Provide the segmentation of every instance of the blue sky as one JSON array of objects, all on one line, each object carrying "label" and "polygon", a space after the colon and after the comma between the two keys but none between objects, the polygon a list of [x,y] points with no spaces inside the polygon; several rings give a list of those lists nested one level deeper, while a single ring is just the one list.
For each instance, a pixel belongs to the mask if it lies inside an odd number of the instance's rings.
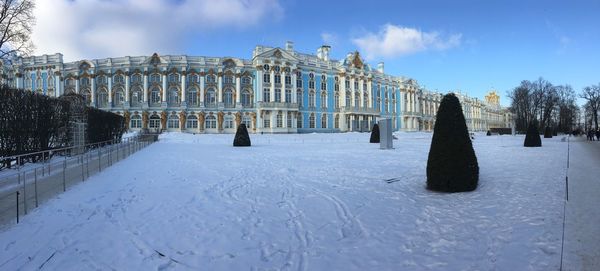
[{"label": "blue sky", "polygon": [[332,58],[339,59],[351,51],[359,50],[373,66],[381,61],[385,62],[386,73],[412,77],[427,88],[444,92],[458,89],[480,98],[491,88],[497,89],[502,98],[502,103],[507,104],[506,92],[518,85],[521,80],[533,80],[541,76],[555,84],[571,84],[577,92],[585,86],[600,83],[600,1],[432,1],[329,1],[225,0],[219,1],[197,0],[74,0],[39,0],[37,9],[38,25],[34,30],[34,41],[38,46],[36,54],[64,53],[66,61],[84,58],[99,58],[129,55],[149,55],[155,51],[161,54],[180,54],[250,58],[254,45],[283,46],[286,40],[294,41],[296,50],[307,53],[316,53],[316,48],[325,43],[332,46]]}]

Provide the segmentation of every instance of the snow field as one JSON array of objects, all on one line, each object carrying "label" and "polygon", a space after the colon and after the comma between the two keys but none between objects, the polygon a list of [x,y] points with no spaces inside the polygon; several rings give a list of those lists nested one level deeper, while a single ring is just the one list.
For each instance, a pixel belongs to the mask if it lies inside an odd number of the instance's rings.
[{"label": "snow field", "polygon": [[[474,144],[480,168],[479,188],[474,192],[446,194],[425,190],[425,171],[431,133],[398,133],[392,150],[380,150],[378,144],[369,144],[369,133],[282,135],[251,135],[253,147],[232,148],[233,135],[196,135],[171,133],[162,135],[160,141],[118,163],[30,213],[21,223],[0,234],[0,269],[7,270],[38,268],[52,270],[112,269],[127,270],[482,270],[554,270],[559,268],[567,145],[557,137],[543,140],[543,148],[523,148],[523,136],[477,136]],[[383,180],[399,178],[391,184]]]}]

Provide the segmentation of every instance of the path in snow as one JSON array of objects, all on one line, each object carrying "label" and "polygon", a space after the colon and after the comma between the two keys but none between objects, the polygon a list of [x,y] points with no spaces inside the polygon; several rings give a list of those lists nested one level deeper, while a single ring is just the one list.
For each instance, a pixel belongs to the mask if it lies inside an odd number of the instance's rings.
[{"label": "path in snow", "polygon": [[[173,133],[163,135],[160,141],[116,164],[31,212],[20,224],[0,233],[0,269],[95,270],[374,270],[555,270],[559,268],[567,144],[558,138],[545,139],[543,148],[522,148],[523,136],[478,136],[474,144],[480,167],[480,184],[476,192],[447,194],[425,190],[425,170],[431,135],[423,133],[400,133],[393,150],[380,150],[378,144],[368,144],[369,134],[252,135],[253,147],[235,148],[231,146],[233,135],[193,135]],[[384,180],[396,177],[401,181],[388,183]]]},{"label": "path in snow", "polygon": [[594,141],[586,141],[584,137],[579,137],[571,140],[570,151],[569,184],[569,200],[566,206],[566,214],[565,241],[563,265],[563,270],[600,270],[600,142]]}]

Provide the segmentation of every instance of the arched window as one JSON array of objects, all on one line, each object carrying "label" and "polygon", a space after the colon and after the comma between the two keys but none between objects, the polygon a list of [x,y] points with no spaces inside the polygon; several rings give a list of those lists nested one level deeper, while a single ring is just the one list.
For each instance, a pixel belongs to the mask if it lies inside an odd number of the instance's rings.
[{"label": "arched window", "polygon": [[130,122],[130,128],[142,128],[142,120],[140,115],[136,114],[132,116]]},{"label": "arched window", "polygon": [[275,102],[281,102],[281,89],[279,88],[275,88]]},{"label": "arched window", "polygon": [[[66,86],[69,87],[74,87],[75,85],[75,79],[71,78],[70,78],[66,80]],[[26,78],[26,84],[25,82],[26,88],[30,88],[31,86],[31,78]]]},{"label": "arched window", "polygon": [[288,112],[287,115],[287,120],[286,122],[287,128],[292,128],[292,123],[293,119],[292,115],[293,116],[292,112]]},{"label": "arched window", "polygon": [[187,78],[188,82],[191,83],[198,83],[199,81],[199,77],[198,75],[194,73],[194,74],[189,75]]},{"label": "arched window", "polygon": [[251,84],[251,77],[245,76],[246,77],[242,77],[241,82],[242,84],[246,84],[247,85]]},{"label": "arched window", "polygon": [[243,107],[252,107],[252,96],[249,90],[244,90],[241,95],[241,102]]},{"label": "arched window", "polygon": [[348,107],[346,108],[351,107],[351,92],[347,91],[349,92],[346,92],[346,96],[345,99],[346,105],[344,106]]},{"label": "arched window", "polygon": [[208,115],[205,120],[205,129],[216,129],[217,126],[215,125],[217,124],[216,119],[214,115]]},{"label": "arched window", "polygon": [[170,129],[175,129],[179,128],[179,119],[178,115],[174,114],[170,115],[167,121],[167,128]]},{"label": "arched window", "polygon": [[283,115],[281,111],[279,111],[276,116],[276,127],[278,128],[282,128],[283,126]]},{"label": "arched window", "polygon": [[233,79],[234,77],[230,75],[225,75],[223,79],[224,79],[224,83],[227,84],[232,84],[234,83],[234,79]]},{"label": "arched window", "polygon": [[[84,77],[80,79],[81,88],[82,87],[86,87],[90,85],[90,79],[88,77]],[[36,83],[36,84],[38,88],[41,86]],[[41,80],[38,81],[40,81],[39,83],[41,84]]]},{"label": "arched window", "polygon": [[130,102],[131,100],[131,106],[136,107],[141,105],[143,101],[143,93],[142,89],[138,86],[139,87],[135,87],[131,93],[131,97]]},{"label": "arched window", "polygon": [[270,118],[270,114],[268,111],[264,113],[263,118],[263,127],[266,128],[270,128],[271,126]]},{"label": "arched window", "polygon": [[327,128],[327,115],[325,114],[323,114],[321,118],[321,128]]},{"label": "arched window", "polygon": [[316,101],[315,93],[314,91],[310,91],[309,94],[308,101],[308,105],[310,108],[314,108],[316,103],[315,99]]},{"label": "arched window", "polygon": [[321,92],[320,98],[321,100],[321,108],[327,108],[327,96],[326,92]]},{"label": "arched window", "polygon": [[216,78],[215,75],[210,74],[206,76],[206,82],[209,83],[214,83],[216,82]]},{"label": "arched window", "polygon": [[142,79],[141,74],[137,73],[133,75],[132,78],[132,83],[141,83],[142,81]]},{"label": "arched window", "polygon": [[90,105],[91,103],[91,93],[89,89],[85,89],[82,94],[83,94],[84,100],[85,98],[85,103],[86,105]]},{"label": "arched window", "polygon": [[216,93],[214,89],[212,88],[210,88],[206,91],[205,96],[205,107],[216,107]]},{"label": "arched window", "polygon": [[101,108],[107,107],[108,105],[108,94],[106,90],[107,89],[101,88],[102,89],[98,90],[97,97],[97,106]]},{"label": "arched window", "polygon": [[161,101],[161,99],[160,88],[156,86],[154,87],[152,87],[150,91],[150,99],[151,105],[155,106],[160,105]]},{"label": "arched window", "polygon": [[270,91],[270,89],[268,88],[264,88],[263,91],[263,101],[266,102],[271,102]]},{"label": "arched window", "polygon": [[311,113],[309,117],[309,128],[315,128],[315,114],[313,113]]},{"label": "arched window", "polygon": [[363,105],[365,108],[368,107],[369,104],[368,100],[369,102],[369,98],[367,93],[365,93],[363,99]]},{"label": "arched window", "polygon": [[198,119],[196,115],[188,115],[186,119],[186,128],[189,129],[197,129],[198,127]]},{"label": "arched window", "polygon": [[233,90],[231,89],[226,89],[223,94],[223,98],[224,106],[228,108],[231,108],[235,106],[234,100],[233,97]]},{"label": "arched window", "polygon": [[114,76],[114,80],[113,78],[115,84],[123,84],[124,82],[124,76],[120,74],[118,74]]},{"label": "arched window", "polygon": [[97,84],[100,85],[106,84],[107,80],[106,76],[102,75],[97,77],[96,76],[96,80],[95,78]]},{"label": "arched window", "polygon": [[198,106],[198,92],[196,87],[189,87],[186,93],[186,99],[188,106]]},{"label": "arched window", "polygon": [[270,83],[270,74],[266,73],[263,75],[263,82],[266,83]]},{"label": "arched window", "polygon": [[340,108],[340,99],[339,101],[340,97],[339,94],[336,92],[334,96],[335,108],[338,109]]},{"label": "arched window", "polygon": [[180,78],[179,74],[175,73],[170,73],[168,77],[168,81],[171,83],[175,83],[181,81],[179,80]]},{"label": "arched window", "polygon": [[156,129],[160,128],[160,117],[158,115],[154,114],[149,119],[149,128],[153,128]]},{"label": "arched window", "polygon": [[167,101],[169,106],[179,106],[180,102],[179,97],[179,93],[177,88],[175,87],[171,87],[168,92]]},{"label": "arched window", "polygon": [[115,106],[122,106],[125,100],[125,96],[124,91],[122,88],[117,88],[114,95],[114,101],[113,101]]},{"label": "arched window", "polygon": [[340,116],[336,114],[335,116],[334,123],[334,127],[335,129],[339,129],[339,126]]},{"label": "arched window", "polygon": [[228,115],[224,116],[223,124],[223,128],[226,129],[231,129],[235,128],[234,125],[234,117],[231,115]]},{"label": "arched window", "polygon": [[153,83],[160,83],[161,81],[161,75],[157,73],[155,73],[150,76],[150,82]]},{"label": "arched window", "polygon": [[355,95],[354,100],[355,106],[356,108],[360,107],[360,94],[357,92],[355,92]]},{"label": "arched window", "polygon": [[290,75],[286,75],[284,81],[285,79],[285,84],[287,85],[291,85],[291,77]]}]

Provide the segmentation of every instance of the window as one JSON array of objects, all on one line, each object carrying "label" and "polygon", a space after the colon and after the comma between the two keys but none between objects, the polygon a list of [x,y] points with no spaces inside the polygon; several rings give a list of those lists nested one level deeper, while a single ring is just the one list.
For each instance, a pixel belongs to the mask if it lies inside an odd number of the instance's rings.
[{"label": "window", "polygon": [[84,100],[86,105],[90,105],[91,103],[91,93],[89,89],[87,89],[83,91]]},{"label": "window", "polygon": [[248,129],[252,128],[251,127],[251,118],[248,116],[244,116],[242,117],[242,121],[241,123],[245,124]]},{"label": "window", "polygon": [[302,88],[303,83],[301,82],[303,82],[301,78],[298,78],[296,81],[296,87],[298,88]]},{"label": "window", "polygon": [[340,99],[339,101],[340,97],[338,93],[336,93],[334,97],[335,107],[336,109],[340,108],[340,103],[339,105]]},{"label": "window", "polygon": [[199,81],[199,76],[196,74],[191,74],[188,78],[188,82],[193,83],[198,83]]},{"label": "window", "polygon": [[205,96],[205,106],[208,107],[216,107],[216,93],[214,89],[215,88],[209,88],[206,93]]},{"label": "window", "polygon": [[141,116],[136,114],[131,117],[130,124],[130,128],[142,128],[142,121]]},{"label": "window", "polygon": [[363,83],[363,91],[366,91],[367,89],[367,84],[365,83]]},{"label": "window", "polygon": [[224,106],[228,108],[231,108],[235,106],[235,104],[233,98],[233,91],[230,89],[226,89],[223,95]]},{"label": "window", "polygon": [[275,90],[275,102],[281,102],[281,89],[277,88]]},{"label": "window", "polygon": [[98,108],[99,107],[107,107],[108,105],[108,94],[105,88],[98,90],[97,99]]},{"label": "window", "polygon": [[138,87],[134,89],[131,94],[131,105],[134,106],[139,106],[143,101],[143,93],[141,88]]},{"label": "window", "polygon": [[275,84],[281,84],[281,75],[277,74],[275,74],[274,77]]},{"label": "window", "polygon": [[205,128],[208,129],[216,129],[216,119],[214,115],[209,115],[206,117],[205,124]]},{"label": "window", "polygon": [[266,128],[270,128],[270,115],[268,114],[264,114],[263,119],[263,127]]},{"label": "window", "polygon": [[170,115],[167,122],[167,128],[171,129],[175,129],[179,128],[179,119],[177,115]]},{"label": "window", "polygon": [[339,115],[335,115],[334,123],[334,127],[335,129],[339,129],[339,122],[340,118]]},{"label": "window", "polygon": [[291,76],[287,75],[285,77],[285,84],[287,85],[291,85]]},{"label": "window", "polygon": [[283,102],[286,102],[291,103],[292,101],[292,93],[291,89],[286,89],[285,94],[285,101]]},{"label": "window", "polygon": [[302,117],[301,113],[298,113],[297,118],[297,128],[302,128]]},{"label": "window", "polygon": [[266,83],[270,83],[270,74],[266,73],[263,75],[263,82]]},{"label": "window", "polygon": [[350,92],[346,92],[346,102],[345,106],[347,107],[351,107],[351,94]]},{"label": "window", "polygon": [[161,75],[157,73],[155,73],[150,76],[150,82],[153,83],[160,83],[161,81]]},{"label": "window", "polygon": [[270,96],[270,89],[268,88],[264,88],[263,91],[263,101],[265,102],[269,102],[271,101]]},{"label": "window", "polygon": [[[86,77],[84,77],[80,79],[81,86],[84,87],[89,86],[90,84],[90,79]],[[40,88],[41,82],[41,81],[39,78],[37,83],[36,81],[36,85],[39,89]]]},{"label": "window", "polygon": [[364,107],[368,107],[369,103],[368,93],[367,95],[365,92],[363,99],[363,105]]},{"label": "window", "polygon": [[[75,80],[72,78],[70,78],[66,80],[66,86],[70,87],[74,87],[75,85]],[[25,86],[26,88],[30,88],[32,87],[32,83],[31,78],[26,78]]]},{"label": "window", "polygon": [[358,90],[359,86],[359,83],[356,79],[354,82],[354,90]]},{"label": "window", "polygon": [[234,77],[230,75],[228,75],[224,77],[224,83],[227,84],[233,84],[234,82]]},{"label": "window", "polygon": [[149,128],[156,128],[156,129],[160,128],[160,117],[156,115],[152,115],[149,120]]},{"label": "window", "polygon": [[198,92],[196,88],[194,87],[187,89],[186,98],[187,104],[190,106],[198,106]]},{"label": "window", "polygon": [[101,84],[106,84],[107,81],[106,76],[102,75],[100,77],[99,75],[96,79],[96,83]]},{"label": "window", "polygon": [[167,98],[168,98],[167,101],[169,106],[179,106],[180,101],[179,100],[179,96],[178,89],[174,87],[170,88],[169,89],[169,90]]},{"label": "window", "polygon": [[197,116],[193,115],[189,115],[186,119],[186,128],[189,129],[197,129],[198,127],[198,121]]},{"label": "window", "polygon": [[124,102],[124,92],[122,88],[118,88],[115,92],[114,97],[114,102],[115,106],[122,106]]},{"label": "window", "polygon": [[276,127],[278,128],[282,128],[283,126],[283,114],[281,112],[278,112],[277,116],[276,114]]},{"label": "window", "polygon": [[321,118],[321,128],[323,128],[323,129],[327,128],[327,115],[325,114],[323,114]]},{"label": "window", "polygon": [[322,92],[320,96],[321,102],[321,108],[327,108],[327,96],[326,92]]},{"label": "window", "polygon": [[310,80],[309,83],[309,89],[314,89],[315,88],[315,84],[314,80]]},{"label": "window", "polygon": [[206,82],[209,83],[214,83],[216,82],[216,78],[215,76],[211,74],[212,75],[207,75],[206,78]]},{"label": "window", "polygon": [[323,91],[327,90],[327,85],[325,81],[322,81],[321,84],[321,90]]},{"label": "window", "polygon": [[134,74],[132,77],[132,82],[135,83],[141,83],[142,79],[141,75],[139,74]]},{"label": "window", "polygon": [[308,102],[309,104],[307,105],[311,108],[314,108],[316,103],[316,99],[314,91],[310,91],[309,93]]},{"label": "window", "polygon": [[247,85],[251,84],[251,78],[247,76],[245,78],[244,76],[241,80],[242,85],[243,84],[247,84]]},{"label": "window", "polygon": [[315,128],[315,114],[313,113],[312,112],[309,118],[309,128]]},{"label": "window", "polygon": [[296,97],[297,95],[297,100],[296,98],[297,103],[301,106],[303,105],[303,99],[302,90],[297,90]]},{"label": "window", "polygon": [[241,102],[243,107],[252,107],[252,97],[250,91],[246,90],[244,90],[241,95]]},{"label": "window", "polygon": [[360,94],[357,92],[355,92],[354,99],[354,104],[356,108],[360,107]]},{"label": "window", "polygon": [[224,119],[223,128],[226,129],[230,129],[235,128],[234,125],[234,117],[231,115],[227,115],[223,117],[225,118]]},{"label": "window", "polygon": [[336,83],[334,85],[334,91],[339,91],[339,85],[340,84]]},{"label": "window", "polygon": [[153,87],[151,90],[151,104],[156,105],[160,103],[161,101],[160,93],[160,89],[157,87]]},{"label": "window", "polygon": [[292,128],[292,116],[293,116],[291,112],[288,112],[287,115],[287,120],[286,122],[287,128]]},{"label": "window", "polygon": [[168,77],[168,81],[172,83],[175,83],[180,81],[180,77],[179,74],[175,73],[170,73]]},{"label": "window", "polygon": [[345,80],[345,88],[348,89],[350,88],[350,81],[349,80]]},{"label": "window", "polygon": [[118,74],[114,76],[114,83],[117,84],[124,84],[124,76],[120,74]]}]

